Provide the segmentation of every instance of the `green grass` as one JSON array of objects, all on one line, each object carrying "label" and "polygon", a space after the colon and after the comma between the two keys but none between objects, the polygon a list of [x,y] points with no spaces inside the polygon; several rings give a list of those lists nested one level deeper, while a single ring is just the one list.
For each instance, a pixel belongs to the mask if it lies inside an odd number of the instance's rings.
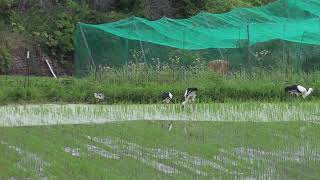
[{"label": "green grass", "polygon": [[303,73],[286,73],[279,71],[267,71],[259,70],[249,73],[241,72],[222,76],[206,70],[168,70],[170,69],[158,71],[149,68],[141,70],[117,69],[108,70],[82,79],[62,77],[58,80],[47,77],[31,77],[27,81],[25,77],[7,76],[0,76],[0,103],[27,102],[27,103],[54,102],[92,103],[96,102],[93,96],[93,92],[103,92],[106,96],[105,104],[133,103],[156,103],[161,101],[161,94],[166,91],[172,92],[174,96],[173,102],[177,103],[181,103],[185,89],[189,87],[196,87],[199,89],[197,99],[200,102],[234,102],[257,101],[271,102],[276,101],[294,101],[296,97],[289,96],[284,91],[285,86],[293,84],[299,84],[308,88],[312,87],[316,90],[307,99],[318,99],[320,95],[319,91],[320,85],[318,80],[320,76],[319,72],[315,72],[307,74]]},{"label": "green grass", "polygon": [[69,124],[86,124],[112,122],[127,121],[146,120],[153,121],[157,120],[182,121],[214,121],[237,122],[249,121],[256,122],[267,122],[298,121],[317,123],[320,113],[320,103],[316,102],[309,102],[298,101],[290,103],[260,103],[256,102],[238,103],[195,104],[182,108],[182,106],[177,104],[163,105],[164,104],[141,105],[98,105],[76,104],[62,104],[16,105],[0,106],[0,112],[1,116],[0,121],[0,126],[21,126],[44,125]]},{"label": "green grass", "polygon": [[[40,179],[46,177],[50,179],[204,179],[210,178],[227,179],[255,178],[260,179],[316,179],[320,174],[319,162],[320,154],[319,144],[320,130],[318,117],[319,103],[315,102],[300,102],[298,103],[237,103],[215,104],[199,104],[183,110],[174,105],[165,106],[159,105],[119,105],[115,106],[93,105],[20,105],[1,106],[0,111],[2,115],[0,121],[7,121],[11,118],[23,121],[36,121],[39,117],[48,122],[64,117],[72,120],[81,117],[93,124],[32,126],[24,127],[0,127],[0,179],[7,179],[14,177],[21,179],[26,178]],[[129,114],[133,119],[140,116],[139,112],[145,115],[170,111],[162,116],[187,113],[193,117],[188,121],[179,120],[173,121],[157,121],[151,117],[143,121],[121,121]],[[94,124],[95,120],[104,117],[106,122],[113,114],[117,114],[118,121],[101,124]],[[67,149],[75,151],[78,156],[73,156]],[[209,119],[205,113],[218,117]],[[167,130],[171,122],[173,123],[171,131]]]},{"label": "green grass", "polygon": [[[198,177],[204,179],[209,177],[222,178],[261,176],[267,168],[275,171],[265,176],[272,178],[279,177],[283,179],[293,178],[308,179],[319,177],[318,154],[319,156],[319,126],[304,122],[275,122],[265,123],[243,122],[195,122],[186,125],[188,133],[184,132],[185,122],[174,122],[172,132],[166,128],[167,122],[151,122],[140,121],[136,122],[123,122],[98,125],[73,125],[40,127],[1,128],[1,141],[18,147],[25,151],[34,153],[43,161],[47,162],[47,165],[43,165],[43,177],[63,179],[107,179],[111,178],[122,179],[178,179],[192,179]],[[141,153],[149,148],[159,149],[174,149],[218,164],[229,171],[227,172],[208,166],[192,166],[208,174],[206,176],[198,175],[188,169],[176,164],[176,160],[187,164],[188,161],[176,156],[168,160],[156,159],[146,152],[138,158],[149,158],[177,169],[181,173],[167,174],[159,171],[138,159],[131,158],[123,154],[127,151],[137,155],[138,153],[123,148],[119,152],[101,143],[90,140],[86,136],[103,138],[108,137],[115,140],[120,139],[128,142],[137,144],[142,147]],[[3,143],[0,147],[2,155],[0,159],[0,173],[4,178],[15,177],[24,178],[29,177],[33,178],[40,177],[39,173],[34,168],[38,166],[34,160],[26,158],[24,154],[18,154]],[[120,156],[119,160],[105,158],[97,154],[90,155],[86,147],[88,143]],[[79,148],[80,157],[75,157],[64,151],[64,147]],[[237,155],[231,154],[238,148],[244,148],[242,154]],[[246,151],[251,148],[257,152],[253,155]],[[224,161],[218,161],[215,156],[228,159]],[[27,169],[23,172],[18,164],[22,164]],[[289,160],[280,159],[282,151],[288,154],[283,153],[283,157],[287,157]],[[305,154],[295,155],[301,150],[305,150]],[[227,160],[236,162],[237,166],[232,165]],[[250,155],[255,157],[250,162]],[[300,161],[292,160],[300,157]],[[121,141],[116,145],[121,146]]]}]

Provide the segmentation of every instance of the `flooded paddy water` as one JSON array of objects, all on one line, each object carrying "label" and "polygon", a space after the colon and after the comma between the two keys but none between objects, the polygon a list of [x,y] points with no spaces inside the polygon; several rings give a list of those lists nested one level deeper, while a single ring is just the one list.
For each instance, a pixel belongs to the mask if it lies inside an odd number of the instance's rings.
[{"label": "flooded paddy water", "polygon": [[5,155],[0,157],[0,178],[10,179],[19,178],[62,179],[68,178],[107,179],[119,178],[127,179],[203,179],[315,179],[320,176],[320,109],[320,103],[315,102],[287,103],[256,103],[195,104],[183,109],[180,105],[163,105],[159,104],[147,105],[98,105],[76,104],[10,105],[0,107],[0,152]]}]

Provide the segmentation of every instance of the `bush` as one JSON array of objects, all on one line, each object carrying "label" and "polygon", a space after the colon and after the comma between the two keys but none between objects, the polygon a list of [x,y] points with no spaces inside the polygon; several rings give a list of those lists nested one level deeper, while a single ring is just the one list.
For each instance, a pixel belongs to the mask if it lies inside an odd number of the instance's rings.
[{"label": "bush", "polygon": [[11,10],[12,5],[13,7],[13,3],[14,1],[12,0],[0,0],[0,19],[4,19],[5,21],[9,21],[8,20],[10,16]]},{"label": "bush", "polygon": [[8,49],[4,48],[0,48],[0,73],[6,73],[8,72],[10,67],[11,67],[12,59],[11,55]]}]

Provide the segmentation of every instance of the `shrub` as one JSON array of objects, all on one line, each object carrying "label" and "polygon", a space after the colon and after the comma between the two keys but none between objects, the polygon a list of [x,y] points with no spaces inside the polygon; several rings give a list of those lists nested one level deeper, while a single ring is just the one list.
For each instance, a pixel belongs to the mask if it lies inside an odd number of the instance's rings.
[{"label": "shrub", "polygon": [[0,48],[0,73],[6,73],[8,72],[10,67],[11,67],[12,59],[11,55],[8,49],[4,48]]}]

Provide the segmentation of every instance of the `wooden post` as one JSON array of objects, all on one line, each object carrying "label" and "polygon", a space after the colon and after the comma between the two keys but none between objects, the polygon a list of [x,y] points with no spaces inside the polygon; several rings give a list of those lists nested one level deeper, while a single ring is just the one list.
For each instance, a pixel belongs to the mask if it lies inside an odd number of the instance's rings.
[{"label": "wooden post", "polygon": [[31,51],[27,50],[26,59],[27,67],[25,76],[24,85],[24,89],[26,86],[26,84],[29,84],[29,66],[30,52]]},{"label": "wooden post", "polygon": [[57,78],[48,60],[47,58],[46,61],[46,62],[53,76],[57,79]]}]

